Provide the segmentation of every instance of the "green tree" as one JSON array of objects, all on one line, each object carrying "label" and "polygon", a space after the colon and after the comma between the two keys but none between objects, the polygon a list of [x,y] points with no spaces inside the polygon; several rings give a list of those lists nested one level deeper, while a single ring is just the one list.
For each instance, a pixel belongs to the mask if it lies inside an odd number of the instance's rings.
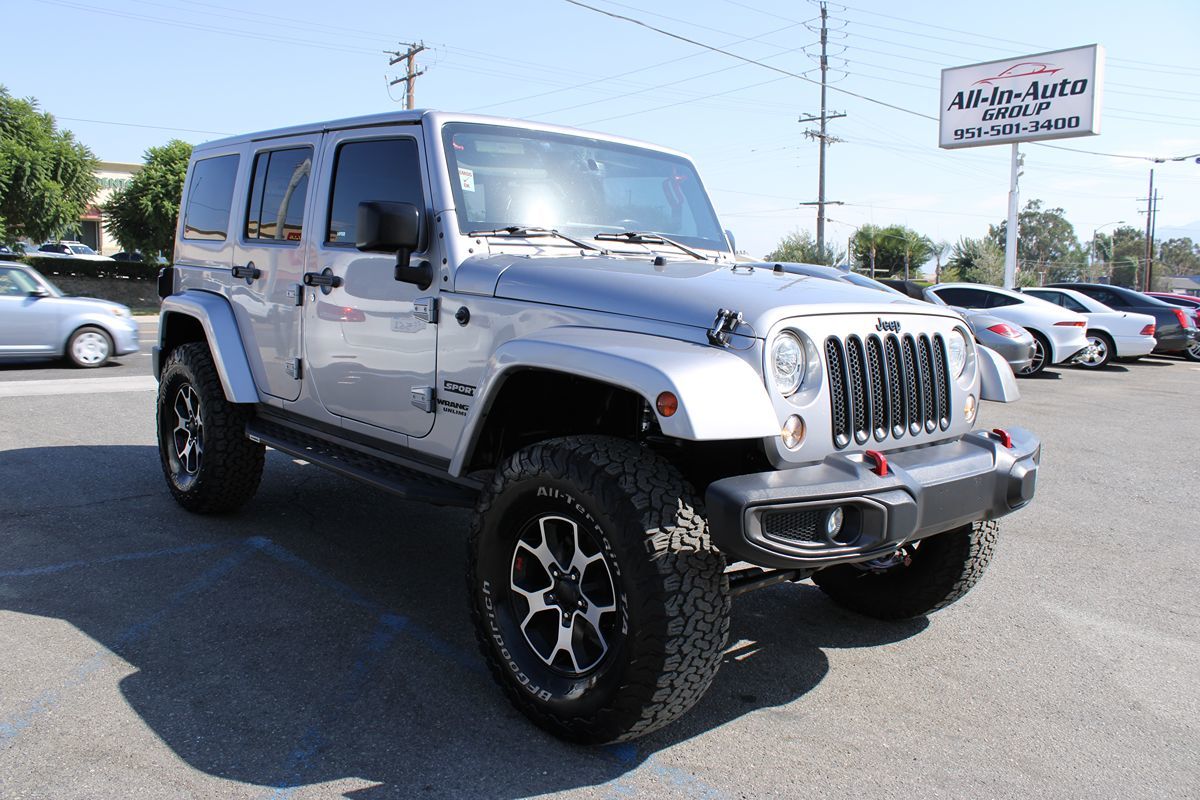
[{"label": "green tree", "polygon": [[1200,274],[1200,246],[1187,237],[1168,239],[1159,243],[1155,261],[1154,273],[1160,275],[1172,275],[1176,276]]},{"label": "green tree", "polygon": [[[1066,279],[1084,268],[1086,252],[1079,244],[1072,225],[1066,218],[1063,208],[1043,209],[1042,201],[1034,199],[1028,201],[1018,217],[1018,229],[1017,256],[1020,270],[1058,279]],[[989,226],[988,237],[1003,253],[1006,246],[1007,224],[1007,219],[998,225]]]},{"label": "green tree", "polygon": [[1137,258],[1129,256],[1119,256],[1112,261],[1111,283],[1115,285],[1130,288],[1138,288],[1140,266],[1140,262]]},{"label": "green tree", "polygon": [[871,224],[866,224],[859,228],[852,239],[851,247],[853,256],[861,271],[865,273],[872,278],[876,277],[877,257],[880,249],[885,245],[887,236],[881,227]]},{"label": "green tree", "polygon": [[0,85],[0,241],[11,244],[24,236],[36,242],[57,237],[78,223],[99,187],[95,172],[98,162],[91,150],[76,140],[70,131],[59,131],[52,115],[39,111],[36,100],[13,98],[4,86]]},{"label": "green tree", "polygon": [[[855,262],[863,272],[870,274],[873,259],[875,275],[886,277],[904,271],[907,262],[911,268],[920,267],[931,255],[927,238],[902,225],[892,225],[885,227],[864,225],[856,232],[851,245]],[[927,244],[922,254],[913,249],[918,238]]]},{"label": "green tree", "polygon": [[124,188],[115,192],[103,208],[107,226],[126,250],[139,250],[148,256],[171,253],[173,245],[182,189],[192,149],[191,145],[180,140],[172,140],[162,147],[152,147],[146,152],[143,167]]},{"label": "green tree", "polygon": [[1004,252],[988,237],[974,239],[963,237],[952,247],[950,256],[943,270],[943,280],[998,285],[1003,282],[1004,262]]},{"label": "green tree", "polygon": [[784,236],[773,251],[764,257],[764,261],[818,264],[832,266],[842,262],[846,253],[828,244],[819,249],[813,236],[807,231],[797,230]]},{"label": "green tree", "polygon": [[931,258],[933,254],[933,243],[927,236],[922,235],[911,229],[904,228],[901,245],[904,255],[904,280],[910,280],[910,267],[919,267]]}]

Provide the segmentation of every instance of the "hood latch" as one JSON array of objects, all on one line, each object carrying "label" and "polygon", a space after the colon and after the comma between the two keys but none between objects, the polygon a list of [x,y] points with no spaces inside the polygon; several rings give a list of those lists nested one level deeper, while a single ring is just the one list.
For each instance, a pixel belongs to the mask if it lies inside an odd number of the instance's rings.
[{"label": "hood latch", "polygon": [[743,322],[743,316],[741,312],[723,308],[717,311],[713,326],[706,333],[711,344],[724,347],[728,346],[732,335]]}]

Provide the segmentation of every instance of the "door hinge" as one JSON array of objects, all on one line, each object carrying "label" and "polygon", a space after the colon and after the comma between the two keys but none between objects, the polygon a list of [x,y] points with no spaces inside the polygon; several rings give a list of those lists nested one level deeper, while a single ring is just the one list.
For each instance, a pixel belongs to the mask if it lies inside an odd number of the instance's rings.
[{"label": "door hinge", "polygon": [[303,306],[304,290],[301,284],[290,284],[286,290],[286,296],[293,306]]},{"label": "door hinge", "polygon": [[421,409],[426,412],[433,412],[435,392],[433,387],[421,386],[411,388],[411,401],[414,406]]},{"label": "door hinge", "polygon": [[421,297],[414,300],[413,305],[413,315],[418,319],[430,323],[437,323],[438,319],[438,298],[434,297]]},{"label": "door hinge", "polygon": [[302,378],[302,372],[303,368],[302,363],[302,359],[298,358],[293,358],[285,363],[285,372],[294,379],[298,380]]}]

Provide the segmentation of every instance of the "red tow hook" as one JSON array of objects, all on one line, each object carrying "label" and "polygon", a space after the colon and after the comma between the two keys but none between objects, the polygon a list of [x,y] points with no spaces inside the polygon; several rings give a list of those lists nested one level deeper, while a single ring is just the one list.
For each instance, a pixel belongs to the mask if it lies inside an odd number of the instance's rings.
[{"label": "red tow hook", "polygon": [[1006,449],[1013,449],[1013,440],[1011,435],[1005,430],[1001,428],[994,428],[991,432]]},{"label": "red tow hook", "polygon": [[873,450],[865,450],[863,456],[873,462],[872,471],[879,476],[883,477],[887,475],[889,470],[887,460],[883,453]]}]

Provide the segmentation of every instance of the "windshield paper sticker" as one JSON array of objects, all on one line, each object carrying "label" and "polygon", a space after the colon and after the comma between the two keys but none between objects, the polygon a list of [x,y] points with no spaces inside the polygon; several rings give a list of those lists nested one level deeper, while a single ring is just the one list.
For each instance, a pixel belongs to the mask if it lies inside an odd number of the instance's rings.
[{"label": "windshield paper sticker", "polygon": [[458,172],[461,187],[464,191],[473,192],[475,191],[474,179],[473,171],[469,169],[459,167]]}]

